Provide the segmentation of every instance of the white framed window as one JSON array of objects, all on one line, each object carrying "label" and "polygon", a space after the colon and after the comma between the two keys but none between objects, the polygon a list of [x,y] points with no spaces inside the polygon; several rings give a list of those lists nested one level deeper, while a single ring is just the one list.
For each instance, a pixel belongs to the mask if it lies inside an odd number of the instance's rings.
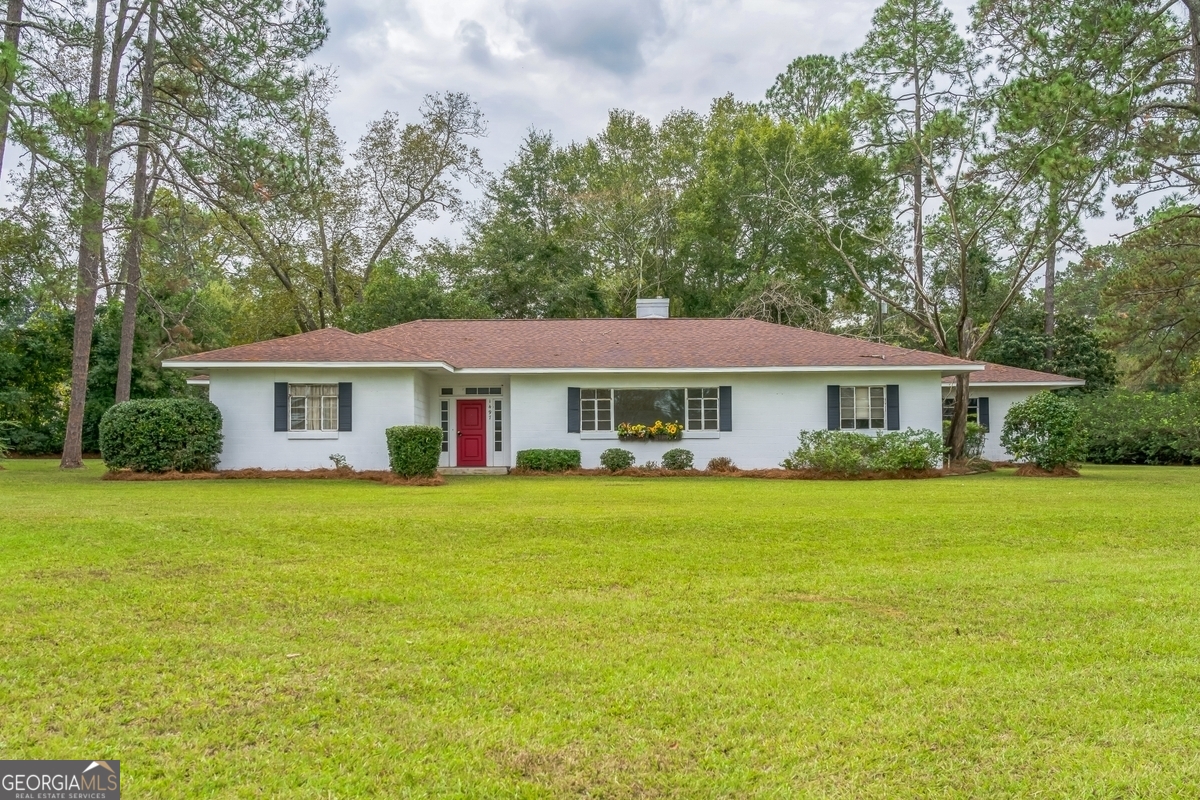
[{"label": "white framed window", "polygon": [[718,431],[718,390],[715,386],[710,388],[690,388],[686,390],[687,400],[687,431]]},{"label": "white framed window", "polygon": [[319,431],[336,432],[338,428],[338,384],[289,384],[289,431]]},{"label": "white framed window", "polygon": [[448,452],[449,432],[449,401],[442,400],[440,404],[440,417],[442,436],[441,451],[444,453]]},{"label": "white framed window", "polygon": [[580,389],[581,430],[586,432],[607,431],[613,431],[612,414],[612,389]]},{"label": "white framed window", "polygon": [[494,419],[494,450],[500,453],[503,449],[502,422],[502,401],[498,399],[493,401]]},{"label": "white framed window", "polygon": [[840,429],[883,429],[885,425],[885,386],[841,386],[840,391]]},{"label": "white framed window", "polygon": [[[979,419],[979,402],[978,398],[969,398],[967,417],[968,421],[978,423]],[[943,421],[953,420],[953,418],[956,403],[954,397],[946,397],[943,402]]]}]

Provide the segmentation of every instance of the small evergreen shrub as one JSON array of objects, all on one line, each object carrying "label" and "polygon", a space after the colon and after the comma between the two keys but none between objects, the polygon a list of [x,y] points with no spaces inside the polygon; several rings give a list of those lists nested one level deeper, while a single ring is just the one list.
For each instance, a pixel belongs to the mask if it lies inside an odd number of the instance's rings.
[{"label": "small evergreen shrub", "polygon": [[129,469],[140,472],[205,471],[215,469],[223,443],[221,414],[217,407],[206,400],[178,398],[133,400],[114,405],[104,413],[99,426],[99,435],[102,458],[109,469]]},{"label": "small evergreen shrub", "polygon": [[[976,422],[967,421],[965,444],[965,455],[967,459],[982,459],[987,431],[984,427]],[[945,420],[943,424],[943,439],[948,452],[950,444],[950,438],[951,420]]]},{"label": "small evergreen shrub", "polygon": [[1080,424],[1080,410],[1072,400],[1044,391],[1013,405],[1006,416],[1001,436],[1001,444],[1017,462],[1031,462],[1045,470],[1073,466],[1085,456],[1085,441]]},{"label": "small evergreen shrub", "polygon": [[573,469],[579,469],[581,465],[581,451],[566,449],[531,449],[517,452],[516,467],[537,471],[554,472],[561,472]]},{"label": "small evergreen shrub", "polygon": [[688,470],[693,468],[694,457],[692,452],[683,448],[676,448],[666,451],[662,458],[662,464],[665,469],[672,470]]},{"label": "small evergreen shrub", "polygon": [[894,431],[874,436],[850,431],[824,430],[804,431],[799,434],[799,447],[782,462],[784,469],[811,469],[824,472],[852,475],[870,471],[892,472],[904,469],[921,470],[940,467],[944,451],[944,445],[941,434],[927,429],[910,429],[903,431]]},{"label": "small evergreen shrub", "polygon": [[722,456],[710,459],[706,468],[708,472],[732,472],[737,470],[736,466],[731,458]]},{"label": "small evergreen shrub", "polygon": [[619,448],[612,448],[604,450],[600,456],[600,462],[603,467],[614,472],[632,467],[635,462],[635,457],[632,452]]},{"label": "small evergreen shrub", "polygon": [[395,426],[385,430],[391,471],[403,477],[428,477],[436,474],[441,452],[442,432],[440,427],[428,426]]}]

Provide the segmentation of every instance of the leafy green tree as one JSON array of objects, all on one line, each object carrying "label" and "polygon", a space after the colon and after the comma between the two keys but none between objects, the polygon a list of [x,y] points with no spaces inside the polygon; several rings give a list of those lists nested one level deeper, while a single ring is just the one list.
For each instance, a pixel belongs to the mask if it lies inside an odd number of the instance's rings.
[{"label": "leafy green tree", "polygon": [[885,100],[877,107],[884,138],[879,143],[886,148],[891,164],[907,185],[910,202],[912,282],[917,288],[915,304],[919,310],[925,303],[924,290],[926,277],[924,232],[927,186],[938,161],[950,155],[933,147],[943,137],[930,137],[929,125],[956,105],[972,67],[967,46],[940,0],[887,0],[876,9],[865,44],[854,54],[854,62],[865,79]]},{"label": "leafy green tree", "polygon": [[[1042,323],[1042,309],[1035,306],[1032,314],[1014,314],[1001,325],[978,356],[982,359],[1002,364],[1083,379],[1087,382],[1085,391],[1104,391],[1116,385],[1116,358],[1105,347],[1095,332],[1095,323],[1072,315],[1061,316],[1053,334],[1047,336]],[[1025,324],[1018,323],[1024,317]]]},{"label": "leafy green tree", "polygon": [[1092,254],[1104,263],[1092,278],[1098,289],[1101,306],[1100,323],[1104,336],[1120,350],[1123,368],[1133,383],[1168,387],[1181,385],[1200,368],[1200,219],[1192,206],[1166,205],[1143,228],[1115,245]]},{"label": "leafy green tree", "polygon": [[426,260],[483,301],[496,315],[507,318],[599,316],[607,312],[608,304],[602,292],[600,277],[595,269],[581,219],[571,199],[579,184],[573,175],[568,152],[556,145],[550,135],[532,130],[525,138],[515,159],[487,185],[483,206],[470,219],[463,248],[451,248],[440,243],[425,253]]},{"label": "leafy green tree", "polygon": [[1130,79],[1149,66],[1143,46],[1131,46],[1130,30],[1154,23],[1146,17],[1160,9],[1139,1],[1081,0],[1065,3],[1048,0],[985,0],[974,10],[973,31],[1005,74],[1005,84],[997,94],[997,136],[1005,152],[1024,161],[1033,156],[1038,166],[1033,178],[1042,186],[1048,201],[1043,299],[1044,332],[1050,347],[1055,332],[1059,241],[1077,251],[1083,249],[1079,217],[1099,215],[1110,178],[1123,159],[1128,141],[1131,99],[1140,89],[1131,90]]},{"label": "leafy green tree", "polygon": [[797,125],[814,120],[826,114],[841,110],[850,103],[853,95],[853,83],[858,77],[847,56],[836,57],[821,54],[797,57],[777,78],[775,82],[767,91],[763,109],[773,116]]},{"label": "leafy green tree", "polygon": [[346,329],[356,332],[365,332],[419,319],[472,318],[486,318],[492,316],[492,310],[468,291],[460,288],[448,288],[432,270],[410,273],[401,271],[393,260],[384,260],[377,264],[363,291],[363,299],[349,307],[346,317]]}]

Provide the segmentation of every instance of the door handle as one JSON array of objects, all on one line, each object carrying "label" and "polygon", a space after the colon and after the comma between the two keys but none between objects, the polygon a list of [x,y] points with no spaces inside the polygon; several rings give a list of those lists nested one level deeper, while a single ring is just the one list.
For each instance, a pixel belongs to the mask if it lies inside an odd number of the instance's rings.
[{"label": "door handle", "polygon": [[463,432],[459,431],[457,433],[456,431],[456,436],[461,436]]}]

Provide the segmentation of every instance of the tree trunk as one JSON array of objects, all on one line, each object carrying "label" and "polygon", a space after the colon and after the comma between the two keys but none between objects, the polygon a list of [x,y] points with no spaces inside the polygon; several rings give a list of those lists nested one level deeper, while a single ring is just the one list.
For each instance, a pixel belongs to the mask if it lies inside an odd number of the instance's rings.
[{"label": "tree trunk", "polygon": [[1191,41],[1192,77],[1193,82],[1192,91],[1192,101],[1195,105],[1200,106],[1200,3],[1195,0],[1185,0],[1188,16],[1189,29]]},{"label": "tree trunk", "polygon": [[1055,332],[1056,315],[1055,298],[1058,229],[1059,225],[1058,205],[1059,201],[1059,191],[1057,185],[1052,184],[1050,190],[1050,204],[1047,235],[1049,240],[1047,244],[1047,253],[1045,265],[1044,310],[1045,314],[1044,331],[1048,338],[1045,355],[1048,362],[1054,357],[1053,337]]},{"label": "tree trunk", "polygon": [[964,373],[956,376],[954,413],[951,422],[950,437],[950,461],[960,461],[965,459],[966,429],[968,418],[969,392],[969,373]]},{"label": "tree trunk", "polygon": [[144,227],[150,216],[152,198],[147,196],[149,148],[149,119],[153,109],[153,99],[158,6],[156,0],[150,0],[147,39],[144,53],[138,148],[133,190],[131,226],[124,256],[124,302],[115,396],[116,404],[130,400],[132,360],[141,275],[140,266]]},{"label": "tree trunk", "polygon": [[[103,246],[103,214],[105,181],[101,175],[100,162],[101,130],[95,122],[85,132],[85,155],[74,328],[71,384],[67,423],[60,468],[82,468],[82,431],[89,367],[91,342],[95,319],[99,254]],[[93,48],[88,100],[89,106],[94,109],[99,107],[105,38],[106,0],[96,0]]]},{"label": "tree trunk", "polygon": [[[914,256],[914,281],[918,290],[914,299],[914,308],[919,315],[924,313],[925,305],[922,293],[924,288],[923,229],[923,166],[921,150],[922,146],[923,102],[922,86],[920,81],[919,60],[914,52],[912,77],[913,81],[914,105],[913,137],[917,145],[914,149],[915,161],[913,169]],[[912,9],[914,29],[919,23],[917,4],[913,3]]]},{"label": "tree trunk", "polygon": [[9,0],[7,6],[6,23],[4,40],[5,46],[9,51],[9,56],[12,60],[4,69],[0,79],[0,131],[0,175],[2,170],[11,110],[19,44],[24,5],[24,0]]}]

